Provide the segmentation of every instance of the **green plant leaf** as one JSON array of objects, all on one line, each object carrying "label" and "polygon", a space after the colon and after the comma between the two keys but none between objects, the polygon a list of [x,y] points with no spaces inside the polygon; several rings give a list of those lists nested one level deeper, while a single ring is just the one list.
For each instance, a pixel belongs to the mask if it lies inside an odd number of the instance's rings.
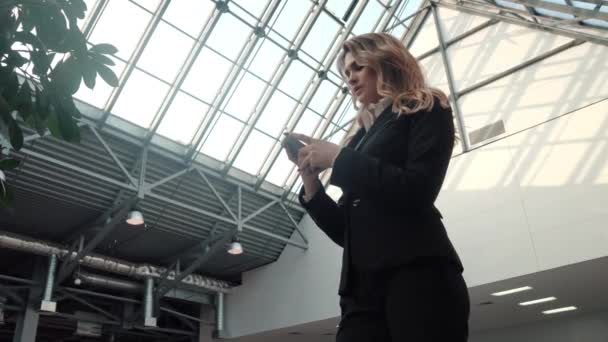
[{"label": "green plant leaf", "polygon": [[80,65],[72,55],[66,61],[59,62],[51,74],[51,83],[54,89],[60,93],[66,93],[71,95],[75,94],[79,87],[82,79],[82,73]]},{"label": "green plant leaf", "polygon": [[119,84],[118,79],[114,72],[111,69],[104,65],[100,63],[95,63],[95,67],[96,67],[98,73],[107,84],[113,87],[117,87]]},{"label": "green plant leaf", "polygon": [[30,54],[32,61],[34,65],[33,69],[33,73],[39,76],[43,76],[47,74],[50,67],[52,61],[55,56],[54,53],[47,54],[46,51],[41,50],[39,51],[35,51]]},{"label": "green plant leaf", "polygon": [[12,120],[8,123],[10,141],[12,146],[15,150],[19,150],[22,148],[24,140],[23,134],[21,129],[16,121],[11,117]]},{"label": "green plant leaf", "polygon": [[16,97],[15,104],[15,108],[25,121],[27,119],[33,110],[32,101],[32,91],[30,87],[29,82],[25,81],[21,85],[20,89]]},{"label": "green plant leaf", "polygon": [[0,170],[10,170],[14,169],[19,166],[20,162],[18,160],[10,158],[6,158],[8,159],[4,159],[0,160]]},{"label": "green plant leaf", "polygon": [[93,90],[95,86],[97,73],[94,65],[93,62],[87,58],[81,61],[81,67],[83,74],[82,74],[84,82],[87,87]]},{"label": "green plant leaf", "polygon": [[56,2],[47,1],[45,2],[41,2],[40,5],[31,5],[29,8],[31,15],[34,16],[36,32],[41,41],[45,44],[47,48],[59,52],[68,52],[69,48],[65,43],[68,32],[68,27],[65,15],[62,12],[57,5]]},{"label": "green plant leaf", "polygon": [[61,136],[68,142],[80,142],[80,132],[79,128],[76,123],[76,122],[71,114],[68,110],[61,110],[57,112],[58,127],[61,132]]},{"label": "green plant leaf", "polygon": [[59,120],[58,120],[56,112],[53,110],[49,112],[49,113],[47,121],[47,126],[53,137],[64,140],[61,130],[59,126]]},{"label": "green plant leaf", "polygon": [[2,90],[1,94],[7,102],[9,106],[14,102],[19,89],[19,82],[17,76],[15,72],[11,72],[8,76],[5,84],[0,83],[0,86]]},{"label": "green plant leaf", "polygon": [[111,66],[115,65],[115,62],[111,59],[104,55],[96,53],[90,53],[91,58],[97,62],[102,64]]},{"label": "green plant leaf", "polygon": [[26,64],[28,61],[28,59],[24,57],[18,52],[13,51],[9,51],[8,56],[4,61],[9,68],[19,68]]},{"label": "green plant leaf", "polygon": [[5,182],[4,187],[0,186],[0,207],[5,208],[10,208],[13,206],[14,202],[14,196],[12,190]]},{"label": "green plant leaf", "polygon": [[104,43],[100,44],[98,44],[89,49],[90,52],[95,52],[101,54],[108,54],[112,55],[117,53],[118,49],[114,46],[110,44]]}]

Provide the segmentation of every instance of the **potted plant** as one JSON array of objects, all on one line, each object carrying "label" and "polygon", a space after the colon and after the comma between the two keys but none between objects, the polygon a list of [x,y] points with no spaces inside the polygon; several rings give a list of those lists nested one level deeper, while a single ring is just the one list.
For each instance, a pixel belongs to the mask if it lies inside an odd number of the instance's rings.
[{"label": "potted plant", "polygon": [[83,82],[88,87],[93,89],[98,75],[107,83],[114,87],[118,85],[118,79],[109,67],[115,63],[108,56],[115,54],[118,50],[110,44],[90,45],[78,26],[78,19],[84,19],[87,6],[83,0],[7,0],[0,2],[0,207],[10,206],[13,197],[6,181],[5,171],[15,168],[19,165],[18,161],[4,156],[7,147],[17,150],[22,149],[24,138],[22,126],[27,126],[43,136],[48,129],[54,137],[71,142],[79,142],[80,133],[77,121],[82,115],[75,105],[73,97]]}]

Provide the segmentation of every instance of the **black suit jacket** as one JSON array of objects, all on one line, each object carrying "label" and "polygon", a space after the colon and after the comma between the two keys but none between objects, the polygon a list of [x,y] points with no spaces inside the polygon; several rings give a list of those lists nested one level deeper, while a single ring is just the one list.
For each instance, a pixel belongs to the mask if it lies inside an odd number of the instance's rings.
[{"label": "black suit jacket", "polygon": [[441,216],[434,203],[444,181],[454,144],[454,126],[451,109],[441,108],[437,99],[432,110],[399,116],[388,107],[377,119],[367,134],[363,128],[358,131],[348,145],[341,150],[334,163],[330,183],[341,188],[344,193],[337,203],[330,198],[322,187],[308,203],[303,200],[304,188],[300,192],[300,202],[318,226],[337,244],[344,248],[340,290],[342,296],[348,287],[348,271],[352,264],[357,270],[371,273],[390,270],[407,264],[421,257],[436,256],[447,257],[462,271],[462,264],[449,239],[441,220]]}]

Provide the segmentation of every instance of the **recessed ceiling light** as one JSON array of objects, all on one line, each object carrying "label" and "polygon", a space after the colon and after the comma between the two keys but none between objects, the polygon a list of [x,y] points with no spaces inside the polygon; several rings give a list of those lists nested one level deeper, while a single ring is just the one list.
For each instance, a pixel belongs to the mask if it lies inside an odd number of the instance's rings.
[{"label": "recessed ceiling light", "polygon": [[494,296],[502,296],[519,292],[530,290],[533,288],[529,286],[524,286],[526,287],[522,287],[504,291],[493,293],[491,294]]},{"label": "recessed ceiling light", "polygon": [[566,307],[554,309],[544,311],[541,313],[548,315],[548,314],[552,314],[569,311],[577,310],[577,307],[573,306],[568,306],[570,307]]},{"label": "recessed ceiling light", "polygon": [[556,297],[547,297],[545,298],[519,303],[519,305],[524,306],[532,305],[542,303],[556,300]]}]

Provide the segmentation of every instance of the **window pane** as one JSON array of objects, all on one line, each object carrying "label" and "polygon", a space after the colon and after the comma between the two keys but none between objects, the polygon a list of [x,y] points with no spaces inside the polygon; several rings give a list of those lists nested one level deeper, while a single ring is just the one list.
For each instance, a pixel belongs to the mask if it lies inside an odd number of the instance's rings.
[{"label": "window pane", "polygon": [[278,136],[286,123],[294,108],[296,102],[291,99],[287,96],[279,92],[275,92],[266,107],[255,127],[273,136]]},{"label": "window pane", "polygon": [[232,2],[237,4],[248,12],[252,15],[259,18],[263,11],[269,1],[265,0],[254,0],[256,1],[248,0],[234,0],[230,2]]},{"label": "window pane", "polygon": [[247,121],[254,108],[255,105],[267,85],[247,72],[244,76],[236,88],[236,89],[230,98],[229,102],[225,108],[224,111],[244,121]]},{"label": "window pane", "polygon": [[139,70],[135,69],[127,81],[123,90],[120,95],[112,112],[122,118],[145,128],[149,127],[163,100],[167,93],[169,86]]},{"label": "window pane", "polygon": [[184,144],[190,143],[199,125],[202,121],[209,107],[202,102],[180,91],[176,96],[170,106],[158,129],[158,133],[166,137]]},{"label": "window pane", "polygon": [[269,82],[273,73],[277,67],[285,53],[285,51],[269,40],[265,40],[261,45],[261,47],[255,56],[248,69],[253,73]]},{"label": "window pane", "polygon": [[303,113],[303,114],[298,123],[292,132],[304,134],[310,136],[312,136],[317,127],[317,126],[321,119],[321,117],[315,113],[308,109]]},{"label": "window pane", "polygon": [[204,101],[209,102],[215,97],[216,93],[221,86],[233,63],[231,63],[207,48],[203,48],[196,61],[191,69],[182,86],[182,89],[195,95]]},{"label": "window pane", "polygon": [[328,127],[329,132],[333,133],[329,139],[329,141],[336,144],[340,144],[346,134],[346,130],[340,130],[337,126],[333,125],[331,125],[329,129]]},{"label": "window pane", "polygon": [[337,16],[337,17],[341,18],[343,17],[352,1],[350,0],[329,0],[326,5],[326,8]]},{"label": "window pane", "polygon": [[222,114],[219,119],[215,124],[200,151],[205,154],[214,158],[220,161],[224,161],[226,158],[243,127],[242,123],[226,115]]},{"label": "window pane", "polygon": [[220,18],[207,42],[207,45],[234,62],[237,58],[239,52],[245,44],[251,32],[251,29],[233,16],[228,14],[223,14]]},{"label": "window pane", "polygon": [[[79,99],[96,107],[102,109],[107,101],[111,93],[114,88],[110,86],[98,75],[97,75],[94,89],[89,89],[83,82],[78,90],[74,96]],[[115,62],[115,66],[109,66],[114,72],[118,77],[122,73],[125,67],[125,63],[115,58],[110,56],[110,58]]]},{"label": "window pane", "polygon": [[313,70],[309,68],[297,60],[294,60],[290,65],[279,85],[279,89],[284,91],[288,94],[296,98],[300,98],[304,89],[307,85],[313,74]]},{"label": "window pane", "polygon": [[309,1],[297,0],[288,0],[281,11],[276,11],[275,18],[277,14],[278,16],[275,23],[272,27],[276,31],[287,38],[288,40],[292,40],[304,19],[308,16],[313,3]]},{"label": "window pane", "polygon": [[340,27],[329,15],[322,13],[314,24],[313,27],[306,38],[302,46],[302,49],[307,52],[318,61],[321,61],[324,55],[332,43],[334,38]]},{"label": "window pane", "polygon": [[139,67],[159,77],[168,82],[172,83],[183,64],[194,42],[195,41],[164,22],[161,22],[148,43],[138,63]]},{"label": "window pane", "polygon": [[212,12],[215,7],[214,3],[211,1],[187,1],[181,0],[179,1],[172,1],[163,16],[163,18],[192,36],[197,37],[206,22],[206,20]]},{"label": "window pane", "polygon": [[376,24],[377,24],[380,17],[384,13],[384,8],[379,4],[375,1],[369,1],[359,19],[353,28],[353,32],[357,35],[365,33],[373,32]]},{"label": "window pane", "polygon": [[128,60],[134,50],[146,27],[151,18],[150,14],[129,1],[119,0],[110,0],[94,30],[90,38],[91,43],[96,44],[109,42],[118,49],[117,56],[122,58]]},{"label": "window pane", "polygon": [[[130,0],[137,3],[148,10],[152,12],[155,12],[158,7],[160,0]],[[121,0],[119,1],[123,1],[125,0]]]},{"label": "window pane", "polygon": [[498,5],[508,8],[511,8],[521,10],[525,10],[525,6],[524,6],[520,4],[511,2],[512,1],[495,0]]},{"label": "window pane", "polygon": [[282,149],[274,164],[271,167],[265,179],[266,180],[280,187],[284,186],[287,177],[295,166],[288,158],[286,152]]},{"label": "window pane", "polygon": [[84,0],[86,6],[85,17],[84,19],[79,19],[78,22],[78,26],[81,30],[82,31],[84,27],[83,27],[87,20],[93,12],[93,10],[97,1],[95,0]]},{"label": "window pane", "polygon": [[267,136],[254,129],[248,138],[236,159],[234,163],[234,166],[252,175],[257,175],[258,172],[268,153],[275,141]]},{"label": "window pane", "polygon": [[[564,19],[572,19],[575,17],[571,14],[570,14],[562,12],[540,8],[536,7],[537,8],[533,8],[540,14],[554,17]],[[543,0],[545,1],[565,6],[567,6],[565,0]]]},{"label": "window pane", "polygon": [[324,115],[327,109],[327,107],[334,97],[336,95],[337,89],[334,85],[327,81],[323,81],[314,96],[309,105],[310,108],[314,110],[320,114]]},{"label": "window pane", "polygon": [[347,94],[347,96],[343,101],[337,112],[331,121],[339,126],[343,125],[355,116],[357,111],[353,105],[351,96]]}]

